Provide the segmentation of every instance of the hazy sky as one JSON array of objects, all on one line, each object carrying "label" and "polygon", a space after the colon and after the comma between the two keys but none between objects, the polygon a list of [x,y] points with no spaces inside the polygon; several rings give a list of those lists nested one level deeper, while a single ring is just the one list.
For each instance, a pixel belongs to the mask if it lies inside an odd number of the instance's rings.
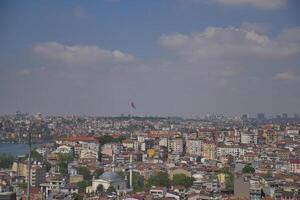
[{"label": "hazy sky", "polygon": [[300,0],[131,0],[45,1],[1,0],[0,5],[0,114],[9,114],[19,110],[32,113],[55,114],[117,115],[129,113],[129,102],[133,101],[136,107],[135,114],[146,115],[168,115],[191,116],[215,113],[230,115],[239,115],[243,113],[254,114],[258,112],[264,112],[269,115],[279,113],[300,113]]}]

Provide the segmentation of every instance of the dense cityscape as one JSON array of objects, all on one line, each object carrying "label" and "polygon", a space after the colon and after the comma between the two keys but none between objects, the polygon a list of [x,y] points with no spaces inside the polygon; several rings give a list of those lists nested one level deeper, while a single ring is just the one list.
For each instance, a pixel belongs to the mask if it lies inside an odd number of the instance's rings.
[{"label": "dense cityscape", "polygon": [[300,200],[300,0],[25,0],[0,0],[0,200]]},{"label": "dense cityscape", "polygon": [[[247,114],[239,117],[231,117],[211,115],[197,119],[187,119],[176,117],[142,117],[130,116],[108,117],[68,116],[45,116],[41,114],[31,115],[19,113],[13,115],[0,117],[0,130],[2,143],[21,144],[25,145],[23,155],[13,156],[9,154],[2,154],[0,158],[1,178],[0,195],[15,195],[19,198],[26,198],[28,181],[30,185],[30,199],[86,199],[90,200],[103,199],[120,199],[129,200],[152,199],[254,199],[299,199],[300,177],[300,120],[297,114],[290,117],[286,114],[279,115],[273,118],[268,118],[262,113],[251,119]],[[33,147],[31,152],[30,165],[28,165],[28,146],[30,132]],[[32,169],[29,174],[28,166]]]}]

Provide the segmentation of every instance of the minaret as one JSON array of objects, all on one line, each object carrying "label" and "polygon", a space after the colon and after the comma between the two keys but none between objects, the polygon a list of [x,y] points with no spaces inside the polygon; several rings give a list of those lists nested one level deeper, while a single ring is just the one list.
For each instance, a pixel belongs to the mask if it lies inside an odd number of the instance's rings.
[{"label": "minaret", "polygon": [[112,159],[113,159],[112,162],[112,172],[115,172],[115,154],[113,154]]},{"label": "minaret", "polygon": [[130,165],[129,163],[130,176],[129,185],[131,189],[132,187],[132,177],[133,179],[132,175],[133,177],[132,170],[133,169],[132,162],[132,154],[130,154]]},{"label": "minaret", "polygon": [[27,177],[28,175],[27,182],[27,200],[30,200],[31,196],[30,197],[31,193],[30,195],[31,191],[31,130],[29,130],[28,135],[28,145],[29,149],[28,156],[28,160],[27,169],[28,173]]}]

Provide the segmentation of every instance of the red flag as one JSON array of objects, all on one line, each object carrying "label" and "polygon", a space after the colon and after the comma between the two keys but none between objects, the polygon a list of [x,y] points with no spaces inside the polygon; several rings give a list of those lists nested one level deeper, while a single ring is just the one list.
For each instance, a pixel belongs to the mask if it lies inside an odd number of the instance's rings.
[{"label": "red flag", "polygon": [[136,108],[133,102],[131,102],[131,106],[133,109],[137,109]]}]

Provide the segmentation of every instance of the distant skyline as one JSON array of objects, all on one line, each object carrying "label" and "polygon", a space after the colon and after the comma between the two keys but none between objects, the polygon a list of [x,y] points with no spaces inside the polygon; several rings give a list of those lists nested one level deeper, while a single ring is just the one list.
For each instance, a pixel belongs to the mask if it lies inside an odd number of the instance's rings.
[{"label": "distant skyline", "polygon": [[203,116],[209,113],[232,115],[250,114],[254,116],[261,111],[268,116],[285,113],[291,115],[300,113],[300,2],[296,0],[141,0],[40,1],[1,0],[0,8],[0,115],[14,113],[18,110],[34,114],[38,112],[48,115],[91,115],[104,116],[130,114],[130,103],[134,102],[136,115],[169,116]]},{"label": "distant skyline", "polygon": [[[267,113],[258,113],[254,114],[242,113],[236,115],[232,115],[219,113],[208,113],[201,115],[178,116],[174,115],[148,115],[123,113],[114,115],[96,115],[78,114],[80,115],[72,114],[56,115],[46,114],[38,112],[39,113],[33,113],[23,112],[19,110],[14,113],[0,115],[0,117],[19,115],[24,115],[32,117],[86,117],[96,117],[111,118],[109,117],[116,118],[122,117],[129,118],[173,118],[194,119],[204,119],[208,117],[216,117],[235,118],[239,118],[243,119],[246,114],[248,119],[255,119],[255,118],[260,120],[267,119],[299,119],[300,115],[297,113],[290,114],[286,113],[279,113],[271,115]],[[263,117],[262,117],[258,115],[263,114]],[[288,116],[283,116],[286,115]]]}]

